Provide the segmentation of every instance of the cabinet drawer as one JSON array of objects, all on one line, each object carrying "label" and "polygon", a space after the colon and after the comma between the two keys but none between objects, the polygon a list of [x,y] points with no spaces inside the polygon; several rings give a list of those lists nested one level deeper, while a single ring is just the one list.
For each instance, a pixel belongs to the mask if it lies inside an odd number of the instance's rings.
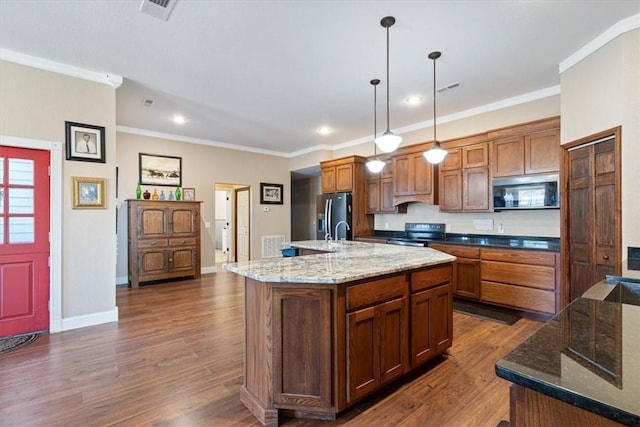
[{"label": "cabinet drawer", "polygon": [[191,237],[193,238],[177,238],[169,239],[169,243],[171,247],[178,246],[195,246],[196,242],[196,237]]},{"label": "cabinet drawer", "polygon": [[596,263],[599,265],[603,265],[615,267],[616,263],[615,248],[610,248],[596,247]]},{"label": "cabinet drawer", "polygon": [[491,281],[525,286],[555,291],[555,268],[551,267],[534,265],[526,265],[500,262],[486,261],[481,261],[481,279]]},{"label": "cabinet drawer", "polygon": [[168,240],[166,239],[148,239],[144,240],[140,239],[142,240],[138,240],[138,248],[142,249],[145,248],[150,248],[167,247],[168,245]]},{"label": "cabinet drawer", "polygon": [[481,254],[482,260],[487,260],[509,262],[523,264],[543,265],[548,266],[555,267],[555,261],[556,257],[555,253],[534,251],[503,249],[482,249]]},{"label": "cabinet drawer", "polygon": [[452,267],[451,263],[446,265],[440,266],[412,273],[411,276],[411,291],[414,292],[418,291],[439,285],[450,283],[452,278]]},{"label": "cabinet drawer", "polygon": [[439,250],[451,255],[462,258],[476,259],[480,259],[480,248],[476,247],[472,247],[452,245],[434,244],[429,244],[429,247]]},{"label": "cabinet drawer", "polygon": [[481,300],[486,301],[530,311],[534,311],[552,314],[555,314],[555,297],[554,292],[550,291],[542,290],[489,282],[483,280],[481,283]]},{"label": "cabinet drawer", "polygon": [[347,300],[347,310],[352,310],[357,308],[379,303],[397,297],[401,297],[405,295],[407,290],[407,274],[400,275],[348,287],[346,292]]}]

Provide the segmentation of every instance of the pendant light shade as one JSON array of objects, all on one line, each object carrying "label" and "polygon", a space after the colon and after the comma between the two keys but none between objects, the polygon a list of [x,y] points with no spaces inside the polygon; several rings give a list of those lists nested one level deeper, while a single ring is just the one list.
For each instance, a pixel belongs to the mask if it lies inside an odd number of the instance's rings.
[{"label": "pendant light shade", "polygon": [[436,60],[441,56],[441,52],[436,51],[429,53],[428,58],[433,60],[433,130],[433,147],[423,153],[428,162],[433,164],[437,164],[443,161],[447,154],[447,151],[441,148],[436,136]]},{"label": "pendant light shade", "polygon": [[[385,163],[377,158],[376,144],[374,142],[374,159],[373,159],[366,163],[368,170],[373,173],[377,173],[381,172],[385,165]],[[377,132],[377,86],[381,81],[378,79],[374,79],[369,82],[374,88],[374,131],[373,135],[375,139]]]},{"label": "pendant light shade", "polygon": [[387,128],[383,135],[375,139],[375,143],[382,152],[389,153],[397,149],[403,139],[390,131],[389,118],[389,40],[389,28],[395,24],[395,18],[391,16],[386,16],[381,21],[381,26],[387,29],[386,68],[387,78],[386,82],[387,96]]}]

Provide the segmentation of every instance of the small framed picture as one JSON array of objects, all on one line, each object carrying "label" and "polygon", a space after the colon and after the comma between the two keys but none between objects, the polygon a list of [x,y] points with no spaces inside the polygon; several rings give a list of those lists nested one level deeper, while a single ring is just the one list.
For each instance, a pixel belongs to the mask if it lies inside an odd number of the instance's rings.
[{"label": "small framed picture", "polygon": [[181,175],[181,165],[182,161],[181,157],[177,157],[161,155],[157,155],[144,153],[139,153],[139,183],[142,185],[151,185],[170,186],[175,187],[182,186]]},{"label": "small framed picture", "polygon": [[66,160],[93,162],[105,163],[105,127],[77,123],[65,121],[66,145]]},{"label": "small framed picture", "polygon": [[102,178],[80,177],[72,177],[73,195],[73,209],[106,209],[106,179]]},{"label": "small framed picture", "polygon": [[260,183],[261,193],[260,204],[283,204],[283,184],[278,184]]},{"label": "small framed picture", "polygon": [[191,201],[195,200],[195,188],[183,188],[182,191],[183,200],[187,201]]}]

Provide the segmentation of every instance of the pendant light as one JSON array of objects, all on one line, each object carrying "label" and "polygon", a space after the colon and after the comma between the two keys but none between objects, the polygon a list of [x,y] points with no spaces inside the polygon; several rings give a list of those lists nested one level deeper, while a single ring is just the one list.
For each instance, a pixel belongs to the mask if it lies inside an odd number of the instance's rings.
[{"label": "pendant light", "polygon": [[442,162],[447,154],[447,151],[441,148],[439,143],[436,138],[436,60],[441,56],[441,52],[437,51],[429,53],[428,58],[433,60],[433,130],[433,147],[423,153],[424,156],[429,163],[436,164]]},{"label": "pendant light", "polygon": [[387,128],[383,135],[375,139],[375,143],[382,152],[387,153],[394,151],[398,147],[402,140],[401,137],[394,134],[390,131],[389,120],[389,28],[395,24],[395,18],[391,16],[386,16],[381,21],[381,26],[387,29],[387,34],[386,68],[387,76],[386,84],[387,94]]},{"label": "pendant light", "polygon": [[[381,172],[385,165],[385,163],[377,158],[377,147],[374,142],[374,159],[373,159],[366,163],[367,169],[372,173],[377,173]],[[381,81],[378,79],[374,79],[369,82],[374,88],[374,131],[373,135],[374,137],[374,141],[377,134],[377,86]]]}]

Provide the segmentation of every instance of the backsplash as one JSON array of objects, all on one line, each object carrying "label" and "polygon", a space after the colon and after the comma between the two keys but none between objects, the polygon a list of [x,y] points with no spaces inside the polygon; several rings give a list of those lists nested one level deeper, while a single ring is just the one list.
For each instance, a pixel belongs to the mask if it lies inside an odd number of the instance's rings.
[{"label": "backsplash", "polygon": [[[440,213],[438,206],[429,205],[420,203],[410,203],[406,214],[375,214],[375,230],[395,230],[400,231],[404,230],[404,224],[408,222],[422,222],[445,223],[448,227],[447,232],[456,233],[489,234],[497,234],[546,237],[560,237],[560,209],[520,211],[507,211],[491,213],[484,212],[476,213]],[[487,220],[493,220],[492,229],[486,229]],[[476,229],[477,225],[484,229]]]}]

